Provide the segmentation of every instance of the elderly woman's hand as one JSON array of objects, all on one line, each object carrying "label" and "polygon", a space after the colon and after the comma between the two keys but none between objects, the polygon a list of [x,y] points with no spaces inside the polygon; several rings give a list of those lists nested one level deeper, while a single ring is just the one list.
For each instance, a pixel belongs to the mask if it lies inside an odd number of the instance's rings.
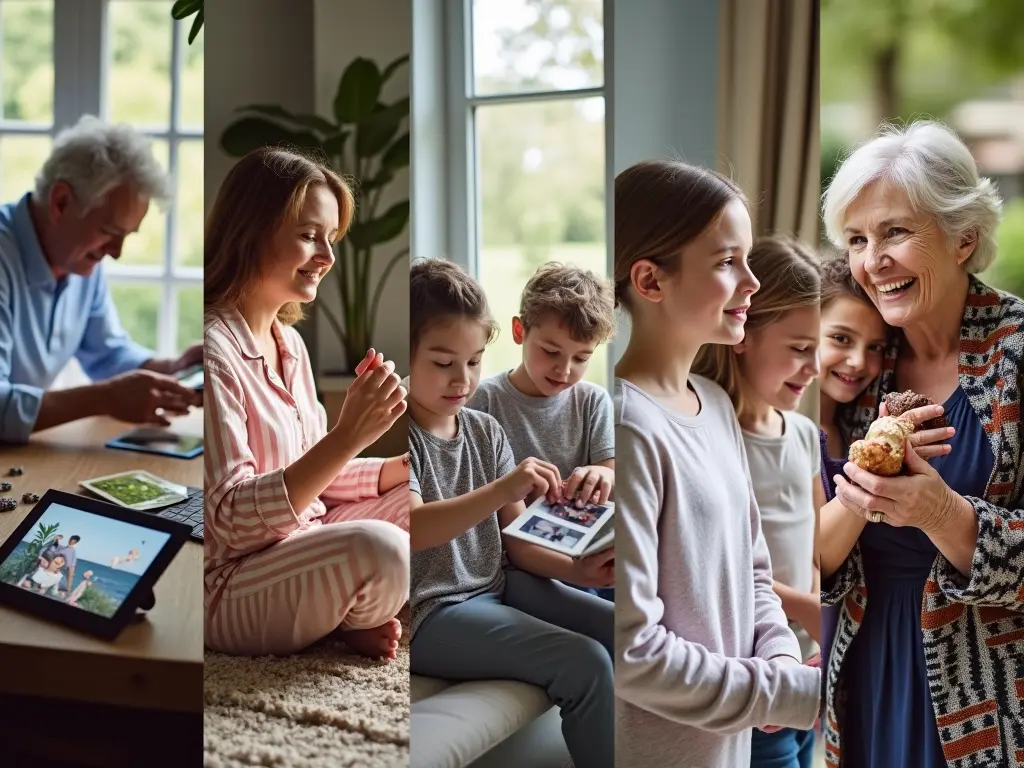
[{"label": "elderly woman's hand", "polygon": [[[941,428],[915,431],[909,438],[918,455],[925,459],[929,459],[948,454],[951,450],[951,446],[943,441],[950,439],[956,433],[953,427]],[[902,416],[911,419],[917,428],[927,421],[937,418],[943,414],[944,410],[941,405],[928,405],[908,410]],[[882,402],[880,406],[879,417],[887,416],[888,412],[886,404]]]},{"label": "elderly woman's hand", "polygon": [[844,507],[870,521],[872,513],[879,512],[885,515],[882,521],[896,527],[911,526],[930,534],[939,531],[960,503],[960,498],[919,454],[909,440],[905,444],[907,474],[894,477],[882,477],[874,475],[849,462],[843,468],[850,481],[837,477],[837,495]]}]

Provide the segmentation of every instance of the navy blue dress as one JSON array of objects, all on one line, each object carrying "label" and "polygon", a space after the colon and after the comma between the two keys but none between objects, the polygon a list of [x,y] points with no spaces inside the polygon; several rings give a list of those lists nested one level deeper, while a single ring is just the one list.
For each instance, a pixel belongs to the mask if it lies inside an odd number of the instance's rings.
[{"label": "navy blue dress", "polygon": [[[939,551],[920,529],[868,523],[860,537],[868,599],[864,618],[844,661],[842,676],[849,695],[843,726],[844,768],[946,768],[947,763],[943,756],[926,676],[921,617],[924,586]],[[980,421],[963,390],[958,388],[944,405],[947,420],[956,430],[950,454],[931,460],[931,464],[954,491],[965,496],[982,497],[994,464],[994,457]]]}]

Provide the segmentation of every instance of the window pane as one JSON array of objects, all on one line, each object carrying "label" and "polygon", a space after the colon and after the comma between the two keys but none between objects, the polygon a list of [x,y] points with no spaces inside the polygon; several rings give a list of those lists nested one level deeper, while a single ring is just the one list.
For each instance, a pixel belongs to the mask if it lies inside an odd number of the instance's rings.
[{"label": "window pane", "polygon": [[157,350],[158,321],[161,301],[162,289],[158,284],[121,283],[112,282],[109,287],[122,324],[133,340],[153,350]]},{"label": "window pane", "polygon": [[[503,333],[484,356],[485,373],[492,374],[518,365],[521,355],[511,336],[511,319],[517,312],[522,287],[539,266],[554,259],[606,275],[605,208],[604,99],[585,99],[488,106],[477,109],[478,176],[481,204],[482,249],[479,255],[479,276]],[[606,381],[607,345],[601,345],[592,359],[586,379],[604,385]]]},{"label": "window pane", "polygon": [[50,150],[51,140],[49,136],[22,136],[9,134],[0,137],[0,200],[5,203],[17,200],[34,187],[34,179],[45,161]]},{"label": "window pane", "polygon": [[[125,240],[121,258],[118,263],[128,266],[151,265],[164,265],[165,259],[167,214],[154,202],[150,203],[148,211],[137,233],[128,235]],[[165,171],[168,169],[169,154],[168,142],[164,141],[154,140],[151,145],[155,157]],[[117,269],[115,264],[112,269]]]},{"label": "window pane", "polygon": [[187,41],[194,17],[178,23],[181,27],[182,49],[182,65],[179,121],[181,126],[187,128],[202,128],[204,121],[204,33],[202,29],[190,46]]},{"label": "window pane", "polygon": [[178,165],[176,176],[177,199],[176,226],[177,248],[176,263],[188,266],[203,266],[204,198],[203,179],[203,141],[183,141],[179,146]]},{"label": "window pane", "polygon": [[604,41],[602,0],[473,0],[473,59],[476,94],[516,93],[598,87],[603,84]]},{"label": "window pane", "polygon": [[111,63],[107,83],[107,103],[111,120],[142,126],[165,127],[169,126],[171,95],[170,71],[172,34],[171,1],[139,2],[135,0],[110,0],[109,9]]},{"label": "window pane", "polygon": [[53,70],[53,0],[20,0],[16,2],[0,2],[0,15],[2,63],[0,70],[0,91],[3,95],[2,116],[4,120],[39,122],[50,124],[53,120],[54,75]]},{"label": "window pane", "polygon": [[177,345],[176,350],[179,354],[192,344],[203,341],[203,290],[200,286],[195,288],[185,288],[178,291],[178,314]]}]

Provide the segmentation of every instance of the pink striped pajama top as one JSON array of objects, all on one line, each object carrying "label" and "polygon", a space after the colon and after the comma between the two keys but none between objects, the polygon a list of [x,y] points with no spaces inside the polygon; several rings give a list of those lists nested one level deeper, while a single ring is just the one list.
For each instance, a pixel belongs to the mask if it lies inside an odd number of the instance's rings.
[{"label": "pink striped pajama top", "polygon": [[[312,505],[298,512],[291,507],[284,479],[284,470],[327,434],[326,413],[316,397],[312,369],[304,343],[295,329],[275,321],[272,329],[280,351],[284,382],[261,355],[248,325],[237,311],[207,313],[204,323],[205,357],[205,605],[208,616],[215,610],[227,583],[247,557],[293,535],[321,526],[328,507],[377,497],[382,459],[353,459]],[[273,568],[262,568],[270,586]],[[247,588],[258,589],[260,584],[247,584]]]}]

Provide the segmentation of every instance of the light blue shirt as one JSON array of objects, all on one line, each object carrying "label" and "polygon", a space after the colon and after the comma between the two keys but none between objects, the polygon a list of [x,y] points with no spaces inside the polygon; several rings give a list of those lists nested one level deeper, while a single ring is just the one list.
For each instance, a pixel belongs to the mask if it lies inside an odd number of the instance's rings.
[{"label": "light blue shirt", "polygon": [[133,342],[121,325],[100,264],[90,276],[69,275],[60,279],[55,278],[44,255],[29,212],[29,197],[27,193],[20,201],[0,206],[0,443],[26,443],[37,418],[43,394],[72,357],[76,357],[85,372],[93,381],[106,379],[139,367],[154,356],[153,352]]}]

